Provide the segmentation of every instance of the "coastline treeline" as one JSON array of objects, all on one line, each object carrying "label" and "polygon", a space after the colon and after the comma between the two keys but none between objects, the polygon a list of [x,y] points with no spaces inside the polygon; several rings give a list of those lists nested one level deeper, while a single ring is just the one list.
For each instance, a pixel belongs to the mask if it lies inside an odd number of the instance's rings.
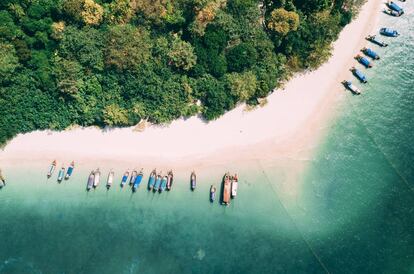
[{"label": "coastline treeline", "polygon": [[254,105],[295,72],[316,68],[329,57],[331,42],[335,40],[343,27],[350,22],[361,1],[350,0],[215,0],[1,0],[0,5],[0,144],[18,134],[38,129],[50,129],[61,130],[75,124],[85,126],[132,126],[144,118],[154,123],[165,123],[177,118],[200,114],[207,120],[215,119],[241,102]]}]

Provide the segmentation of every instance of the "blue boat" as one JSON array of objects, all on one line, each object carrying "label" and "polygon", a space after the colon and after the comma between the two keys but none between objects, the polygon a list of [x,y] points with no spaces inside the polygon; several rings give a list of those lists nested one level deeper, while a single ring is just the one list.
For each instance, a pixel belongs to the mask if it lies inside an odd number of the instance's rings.
[{"label": "blue boat", "polygon": [[161,176],[159,173],[156,178],[154,188],[153,186],[153,191],[156,192],[160,189],[161,183]]},{"label": "blue boat", "polygon": [[385,35],[383,36],[394,37],[400,36],[399,35],[398,31],[388,28],[381,28],[380,30],[380,34]]},{"label": "blue boat", "polygon": [[367,40],[381,47],[387,47],[388,45],[388,44],[377,39],[375,35],[370,35],[366,37]]},{"label": "blue boat", "polygon": [[394,2],[393,1],[389,1],[387,4],[388,7],[392,10],[400,14],[400,15],[404,14],[404,10],[398,5]]},{"label": "blue boat", "polygon": [[354,67],[353,68],[352,66],[351,71],[355,77],[361,81],[363,83],[367,83],[367,80],[364,74],[359,70]]},{"label": "blue boat", "polygon": [[156,176],[156,170],[154,169],[151,173],[149,177],[148,184],[148,189],[150,192],[153,188],[155,184]]},{"label": "blue boat", "polygon": [[346,81],[346,80],[342,82],[343,85],[354,94],[359,95],[361,94],[360,90],[354,85],[353,85],[351,81]]},{"label": "blue boat", "polygon": [[135,180],[133,185],[132,190],[134,192],[136,191],[142,181],[143,175],[143,171],[141,170]]},{"label": "blue boat", "polygon": [[123,176],[121,182],[121,188],[123,188],[127,181],[129,177],[129,171],[126,171]]},{"label": "blue boat", "polygon": [[167,186],[167,182],[168,178],[167,176],[164,176],[161,181],[161,185],[159,191],[160,193],[165,190]]},{"label": "blue boat", "polygon": [[70,166],[68,168],[65,176],[65,180],[69,180],[69,179],[72,175],[75,165],[74,161],[72,161]]},{"label": "blue boat", "polygon": [[59,183],[63,181],[62,180],[64,179],[65,172],[65,168],[63,166],[59,171],[57,180]]},{"label": "blue boat", "polygon": [[369,48],[364,47],[362,50],[363,53],[371,58],[375,60],[379,60],[380,58],[378,54]]},{"label": "blue boat", "polygon": [[372,67],[372,63],[366,58],[360,55],[357,55],[355,58],[357,61],[367,68],[371,68]]}]

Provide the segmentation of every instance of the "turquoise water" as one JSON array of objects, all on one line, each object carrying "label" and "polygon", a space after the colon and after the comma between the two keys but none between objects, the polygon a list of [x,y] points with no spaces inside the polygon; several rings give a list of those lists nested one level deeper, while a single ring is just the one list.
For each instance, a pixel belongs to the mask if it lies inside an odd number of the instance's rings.
[{"label": "turquoise water", "polygon": [[[45,181],[45,167],[34,164],[29,168],[22,166],[3,166],[9,184],[0,193],[0,273],[414,273],[414,147],[411,143],[414,139],[414,23],[412,18],[414,4],[406,2],[406,15],[398,19],[380,16],[384,25],[397,28],[402,32],[402,37],[387,40],[391,46],[383,49],[373,46],[382,57],[367,73],[369,84],[361,86],[364,93],[359,97],[348,94],[341,104],[339,117],[331,123],[327,135],[310,159],[289,159],[293,164],[305,161],[306,169],[300,177],[300,189],[293,193],[286,192],[290,169],[280,165],[281,159],[271,164],[255,161],[239,166],[208,166],[198,172],[199,184],[194,194],[189,191],[189,174],[178,173],[173,191],[159,195],[146,192],[143,187],[135,194],[115,187],[108,192],[102,186],[95,191],[85,193],[86,179],[91,166],[80,164],[72,179],[59,185],[53,180]],[[228,208],[208,202],[208,192],[211,183],[219,184],[220,171],[237,170],[240,178],[239,195]],[[117,183],[124,169],[116,168]]]}]

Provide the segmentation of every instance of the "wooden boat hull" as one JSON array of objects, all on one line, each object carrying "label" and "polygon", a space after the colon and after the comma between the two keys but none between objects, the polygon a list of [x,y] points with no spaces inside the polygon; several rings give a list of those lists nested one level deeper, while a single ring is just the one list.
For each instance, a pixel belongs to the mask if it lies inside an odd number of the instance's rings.
[{"label": "wooden boat hull", "polygon": [[228,175],[226,175],[223,181],[224,186],[223,187],[223,191],[222,204],[224,205],[228,205],[230,204],[231,192],[231,184],[230,179]]}]

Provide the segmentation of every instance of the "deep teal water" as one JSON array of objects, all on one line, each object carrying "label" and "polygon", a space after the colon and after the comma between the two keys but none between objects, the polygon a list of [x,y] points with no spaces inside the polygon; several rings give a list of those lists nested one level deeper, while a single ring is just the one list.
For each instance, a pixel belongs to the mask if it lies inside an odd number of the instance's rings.
[{"label": "deep teal water", "polygon": [[[361,87],[364,94],[358,97],[348,94],[340,106],[340,115],[331,124],[326,137],[315,150],[314,157],[309,159],[288,159],[293,162],[306,161],[306,170],[300,177],[301,191],[293,198],[284,192],[289,172],[277,163],[271,164],[253,161],[242,166],[210,166],[198,172],[200,184],[194,194],[189,191],[188,174],[179,174],[172,192],[154,195],[141,189],[134,195],[117,187],[107,192],[101,187],[87,194],[84,190],[89,166],[78,169],[71,180],[60,185],[51,180],[45,182],[44,167],[4,166],[9,183],[0,193],[0,273],[414,273],[414,144],[414,39],[413,4],[405,2],[406,13],[402,18],[381,17],[382,25],[398,28],[403,35],[397,39],[387,39],[391,46],[383,49],[373,46],[383,57],[367,73],[370,83]],[[237,170],[241,178],[239,196],[226,208],[208,202],[208,191],[211,183],[219,184],[219,170]],[[115,169],[118,181],[123,169]]]}]

